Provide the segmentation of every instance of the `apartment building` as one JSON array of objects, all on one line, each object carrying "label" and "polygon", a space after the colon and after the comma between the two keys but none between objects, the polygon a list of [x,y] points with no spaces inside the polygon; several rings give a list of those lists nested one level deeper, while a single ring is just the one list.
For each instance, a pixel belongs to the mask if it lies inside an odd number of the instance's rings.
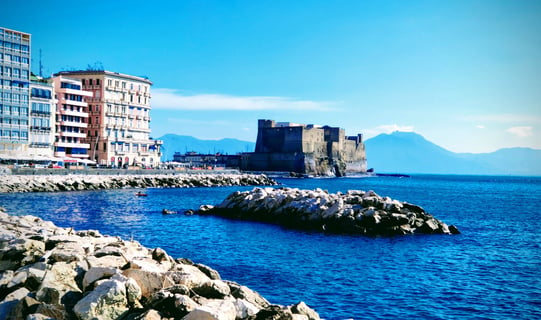
[{"label": "apartment building", "polygon": [[16,159],[27,155],[29,142],[29,129],[30,71],[31,51],[30,53],[31,39],[30,34],[0,27],[0,159]]},{"label": "apartment building", "polygon": [[55,119],[56,101],[54,98],[54,93],[52,84],[43,79],[31,76],[30,91],[30,114],[29,123],[30,127],[28,153],[31,158],[38,160],[54,159],[55,125]]},{"label": "apartment building", "polygon": [[88,152],[90,145],[86,142],[89,117],[87,99],[92,97],[92,92],[82,90],[82,83],[80,79],[72,78],[60,74],[56,74],[50,80],[53,86],[57,102],[56,106],[54,156],[65,159],[65,162],[81,160],[86,160],[89,156]]},{"label": "apartment building", "polygon": [[58,73],[64,76],[80,79],[83,89],[92,93],[91,97],[87,98],[89,109],[88,128],[86,142],[90,145],[89,154],[91,159],[102,165],[117,167],[139,166],[146,167],[157,167],[160,163],[162,141],[150,139],[150,121],[151,99],[150,88],[152,84],[148,79],[140,77],[102,70],[88,70],[84,71],[72,71]]}]

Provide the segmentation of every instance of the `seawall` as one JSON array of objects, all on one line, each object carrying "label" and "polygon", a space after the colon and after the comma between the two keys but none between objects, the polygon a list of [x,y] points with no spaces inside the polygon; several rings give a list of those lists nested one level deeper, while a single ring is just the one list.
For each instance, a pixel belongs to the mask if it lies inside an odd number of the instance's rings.
[{"label": "seawall", "polygon": [[302,302],[288,306],[274,305],[250,288],[234,282],[221,279],[219,272],[205,265],[198,264],[184,258],[175,259],[159,248],[152,249],[146,248],[136,241],[128,241],[112,236],[105,236],[94,230],[78,231],[68,228],[62,228],[34,216],[10,216],[0,207],[0,319],[67,319],[89,320],[94,319],[143,319],[147,320],[180,319],[192,320],[203,319],[229,320],[242,319],[282,319],[319,320],[318,314]]},{"label": "seawall", "polygon": [[93,190],[127,188],[147,188],[151,187],[174,188],[225,186],[273,185],[278,183],[265,175],[243,174],[160,174],[135,175],[86,175],[6,175],[0,176],[0,192],[47,192]]}]

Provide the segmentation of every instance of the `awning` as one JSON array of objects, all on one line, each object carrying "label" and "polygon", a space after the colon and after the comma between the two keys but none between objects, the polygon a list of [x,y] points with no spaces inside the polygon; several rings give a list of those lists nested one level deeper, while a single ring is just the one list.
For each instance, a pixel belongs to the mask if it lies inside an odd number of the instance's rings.
[{"label": "awning", "polygon": [[88,159],[79,159],[78,161],[79,163],[90,164],[96,164],[96,162]]}]

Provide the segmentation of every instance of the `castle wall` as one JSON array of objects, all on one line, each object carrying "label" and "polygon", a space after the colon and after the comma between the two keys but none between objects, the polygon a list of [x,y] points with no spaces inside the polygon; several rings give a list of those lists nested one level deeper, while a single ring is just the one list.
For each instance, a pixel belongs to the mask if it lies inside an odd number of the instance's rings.
[{"label": "castle wall", "polygon": [[244,154],[241,163],[241,169],[256,171],[280,171],[322,175],[334,174],[340,176],[348,172],[366,172],[366,155],[361,135],[350,137],[345,137],[345,130],[337,127],[305,125],[289,123],[277,123],[272,120],[258,120],[258,134],[255,152]]}]

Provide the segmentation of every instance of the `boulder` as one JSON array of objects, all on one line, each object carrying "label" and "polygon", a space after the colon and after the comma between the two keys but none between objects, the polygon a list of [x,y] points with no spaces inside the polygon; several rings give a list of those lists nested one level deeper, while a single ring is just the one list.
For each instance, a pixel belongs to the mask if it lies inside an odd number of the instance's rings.
[{"label": "boulder", "polygon": [[153,293],[165,287],[173,286],[175,283],[169,276],[168,274],[160,272],[147,271],[139,269],[127,269],[122,272],[123,275],[134,280],[137,284],[141,290],[141,297],[149,297]]},{"label": "boulder", "polygon": [[82,281],[83,286],[83,290],[87,290],[89,286],[91,286],[95,281],[107,278],[109,278],[115,274],[120,272],[117,268],[111,267],[92,267],[84,274],[83,283]]},{"label": "boulder", "polygon": [[221,299],[227,296],[231,293],[230,288],[226,283],[220,280],[211,280],[198,286],[193,287],[193,291],[198,294],[204,297],[214,299]]},{"label": "boulder", "polygon": [[302,301],[298,303],[292,306],[291,305],[291,310],[294,314],[298,314],[307,316],[309,320],[319,320],[320,318],[318,313],[309,307],[303,302]]},{"label": "boulder", "polygon": [[123,282],[112,280],[106,280],[99,285],[87,295],[75,304],[73,311],[80,320],[89,320],[93,319],[102,320],[117,319],[128,310],[128,301],[126,295],[126,288]]},{"label": "boulder", "polygon": [[58,262],[53,264],[51,268],[47,270],[41,284],[36,293],[36,299],[42,302],[53,304],[70,304],[75,301],[76,301],[83,295],[75,280],[78,274],[74,269],[74,265],[63,262]]},{"label": "boulder", "polygon": [[195,309],[186,315],[182,320],[235,320],[237,313],[235,305],[232,301],[226,300],[211,300],[205,304]]}]

